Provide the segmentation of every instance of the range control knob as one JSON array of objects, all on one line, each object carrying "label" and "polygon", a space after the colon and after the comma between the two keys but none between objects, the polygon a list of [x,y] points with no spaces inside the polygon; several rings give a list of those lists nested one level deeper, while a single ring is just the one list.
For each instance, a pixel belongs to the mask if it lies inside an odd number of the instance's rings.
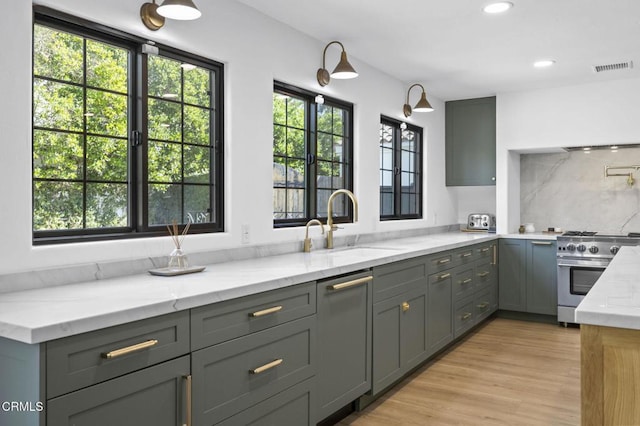
[{"label": "range control knob", "polygon": [[615,245],[610,248],[610,252],[614,255],[619,251],[620,247]]},{"label": "range control knob", "polygon": [[571,243],[569,243],[568,245],[567,243],[566,250],[567,250],[572,252],[576,250],[576,248],[575,244]]},{"label": "range control knob", "polygon": [[586,251],[587,248],[586,245],[582,244],[580,244],[577,246],[577,250],[580,252],[582,252]]},{"label": "range control knob", "polygon": [[598,252],[599,250],[597,246],[594,245],[589,247],[589,252],[593,254],[599,253]]}]

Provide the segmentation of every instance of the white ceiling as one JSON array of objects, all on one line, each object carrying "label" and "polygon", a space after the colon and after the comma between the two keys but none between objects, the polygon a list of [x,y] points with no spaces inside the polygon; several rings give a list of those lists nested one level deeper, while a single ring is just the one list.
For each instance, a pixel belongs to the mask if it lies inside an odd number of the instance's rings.
[{"label": "white ceiling", "polygon": [[[489,96],[501,92],[570,85],[615,79],[640,77],[640,0],[511,0],[515,7],[502,15],[486,15],[481,8],[492,0],[310,0],[236,0],[324,42],[339,40],[344,44],[349,56],[369,64],[409,84],[417,82],[425,83],[428,93],[445,100]],[[634,69],[594,73],[591,66],[634,60]],[[557,62],[552,68],[534,69],[532,62],[549,57]]]}]

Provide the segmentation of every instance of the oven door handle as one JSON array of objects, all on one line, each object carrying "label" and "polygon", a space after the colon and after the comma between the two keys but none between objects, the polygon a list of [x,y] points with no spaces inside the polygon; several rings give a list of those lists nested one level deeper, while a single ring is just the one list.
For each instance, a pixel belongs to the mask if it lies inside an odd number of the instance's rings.
[{"label": "oven door handle", "polygon": [[560,263],[557,264],[558,267],[586,267],[601,268],[605,268],[607,267],[609,263],[603,263],[600,262],[596,263],[582,263],[578,264]]}]

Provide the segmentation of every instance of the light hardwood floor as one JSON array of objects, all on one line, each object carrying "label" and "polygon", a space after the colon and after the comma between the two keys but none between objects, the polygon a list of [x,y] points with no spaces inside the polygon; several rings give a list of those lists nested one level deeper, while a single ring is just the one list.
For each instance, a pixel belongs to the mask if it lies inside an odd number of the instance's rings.
[{"label": "light hardwood floor", "polygon": [[565,328],[554,325],[495,318],[487,322],[439,357],[421,368],[362,412],[352,414],[340,422],[340,426],[444,425],[580,425],[580,333],[578,328]]}]

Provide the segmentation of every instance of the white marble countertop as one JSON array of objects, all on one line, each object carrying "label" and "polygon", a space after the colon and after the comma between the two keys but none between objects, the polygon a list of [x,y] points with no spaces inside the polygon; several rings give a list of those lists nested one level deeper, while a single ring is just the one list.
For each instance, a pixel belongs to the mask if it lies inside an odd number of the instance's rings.
[{"label": "white marble countertop", "polygon": [[537,232],[535,233],[525,233],[501,234],[500,237],[503,238],[519,239],[538,240],[556,240],[558,235],[562,235],[558,233],[547,233]]},{"label": "white marble countertop", "polygon": [[452,232],[386,241],[332,250],[320,249],[307,253],[294,253],[207,265],[205,272],[173,277],[161,277],[144,274],[0,294],[0,336],[27,343],[38,343],[204,305],[306,282],[330,277],[400,260],[496,239],[496,234],[456,233]]},{"label": "white marble countertop", "polygon": [[631,247],[626,246],[621,248],[607,268],[576,309],[575,314],[576,323],[631,329],[640,329],[640,246]]}]

